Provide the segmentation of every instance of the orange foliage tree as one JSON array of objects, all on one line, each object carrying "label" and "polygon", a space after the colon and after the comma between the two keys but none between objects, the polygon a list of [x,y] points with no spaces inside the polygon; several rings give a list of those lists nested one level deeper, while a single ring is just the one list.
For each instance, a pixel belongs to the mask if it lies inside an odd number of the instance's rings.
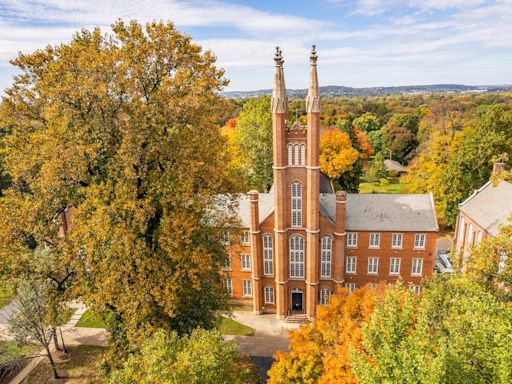
[{"label": "orange foliage tree", "polygon": [[317,307],[317,315],[313,324],[303,325],[299,330],[290,332],[290,353],[279,352],[274,356],[276,360],[269,372],[269,384],[280,384],[301,383],[308,384],[353,383],[357,382],[351,371],[350,360],[350,349],[360,350],[363,336],[363,325],[369,323],[376,302],[379,297],[383,297],[385,290],[385,285],[380,285],[376,288],[363,287],[348,295],[346,289],[340,289],[337,294],[332,296],[329,304]]},{"label": "orange foliage tree", "polygon": [[359,159],[360,155],[358,151],[353,148],[349,135],[335,128],[330,128],[325,131],[320,140],[320,166],[323,173],[332,179],[338,179],[342,174],[351,170],[354,163]]}]

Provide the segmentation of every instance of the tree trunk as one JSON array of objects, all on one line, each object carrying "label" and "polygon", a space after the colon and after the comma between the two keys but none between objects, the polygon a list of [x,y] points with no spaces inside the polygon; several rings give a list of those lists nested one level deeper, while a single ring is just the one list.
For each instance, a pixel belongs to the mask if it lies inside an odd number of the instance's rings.
[{"label": "tree trunk", "polygon": [[58,343],[58,339],[56,329],[55,327],[52,327],[52,336],[54,344],[56,350],[59,351],[61,350]]},{"label": "tree trunk", "polygon": [[49,346],[45,346],[46,352],[47,352],[47,356],[51,366],[53,373],[53,378],[56,379],[60,378],[60,376],[58,375],[55,363],[51,354]]}]

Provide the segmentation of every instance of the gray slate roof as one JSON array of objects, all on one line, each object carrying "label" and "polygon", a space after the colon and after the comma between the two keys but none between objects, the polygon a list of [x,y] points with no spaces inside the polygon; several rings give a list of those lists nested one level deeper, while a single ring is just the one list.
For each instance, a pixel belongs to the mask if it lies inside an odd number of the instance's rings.
[{"label": "gray slate roof", "polygon": [[465,201],[459,205],[461,211],[492,235],[497,235],[499,230],[499,225],[506,225],[509,219],[512,215],[512,183],[505,181],[500,181],[495,187],[490,181],[477,191]]},{"label": "gray slate roof", "polygon": [[[380,231],[438,231],[438,226],[432,196],[428,194],[347,194],[347,203],[346,230]],[[320,194],[320,212],[334,223],[336,206],[335,193]],[[260,223],[274,210],[274,193],[260,193],[259,209]],[[242,223],[245,227],[249,227],[250,220],[249,201],[246,196],[240,196],[239,203],[239,215]]]},{"label": "gray slate roof", "polygon": [[405,166],[404,166],[400,163],[396,161],[388,159],[386,159],[385,161],[384,159],[384,164],[387,171],[406,172],[407,172],[407,170]]}]

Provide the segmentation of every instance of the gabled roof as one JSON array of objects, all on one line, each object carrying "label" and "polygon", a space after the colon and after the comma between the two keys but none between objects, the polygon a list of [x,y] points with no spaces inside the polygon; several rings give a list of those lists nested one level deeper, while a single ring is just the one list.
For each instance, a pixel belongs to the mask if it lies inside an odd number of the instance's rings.
[{"label": "gabled roof", "polygon": [[405,166],[404,166],[400,163],[396,161],[388,159],[386,159],[385,161],[384,159],[384,164],[387,171],[406,172],[407,172],[407,170]]},{"label": "gabled roof", "polygon": [[505,181],[500,181],[495,186],[492,182],[488,182],[462,203],[459,206],[460,210],[472,220],[489,233],[494,236],[498,234],[499,226],[507,224],[509,219],[512,215],[512,183]]}]

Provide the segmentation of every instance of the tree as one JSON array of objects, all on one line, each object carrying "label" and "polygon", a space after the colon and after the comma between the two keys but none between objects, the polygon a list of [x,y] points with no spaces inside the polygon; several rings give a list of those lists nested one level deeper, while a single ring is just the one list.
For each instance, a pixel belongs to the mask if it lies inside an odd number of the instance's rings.
[{"label": "tree", "polygon": [[376,116],[373,114],[368,112],[353,120],[353,126],[365,132],[369,133],[373,131],[377,131],[380,129],[380,125],[378,120]]},{"label": "tree", "polygon": [[[360,155],[358,151],[353,146],[348,134],[337,129],[332,128],[325,131],[320,140],[320,166],[321,170],[324,174],[338,182],[340,187],[350,192],[354,189],[353,185],[346,181],[355,177],[359,180],[359,176],[360,169],[357,165]],[[357,192],[358,185],[355,187]]]},{"label": "tree", "polygon": [[[233,181],[225,164],[229,163],[217,120],[224,102],[218,93],[227,82],[215,64],[215,57],[177,31],[171,23],[127,24],[120,21],[113,25],[113,35],[105,35],[98,29],[76,33],[71,42],[20,56],[12,62],[22,70],[3,99],[0,108],[6,171],[13,183],[0,200],[0,245],[3,256],[1,262],[12,270],[18,266],[31,265],[37,249],[47,246],[57,265],[70,267],[73,294],[98,311],[111,312],[112,353],[126,351],[125,343],[137,344],[158,328],[172,329],[183,335],[198,327],[212,328],[215,324],[215,311],[225,308],[225,292],[219,272],[227,257],[219,241],[223,227],[231,218],[230,199],[227,195],[221,208],[218,196],[233,190]],[[73,206],[72,228],[66,237],[59,236],[59,213]]]},{"label": "tree", "polygon": [[361,288],[349,295],[345,289],[340,289],[331,299],[327,306],[318,306],[315,321],[311,324],[290,332],[290,353],[279,352],[276,356],[276,361],[269,372],[269,384],[310,383],[326,384],[331,383],[357,383],[351,369],[350,348],[360,348],[363,335],[362,325],[370,320],[376,298],[384,292],[384,286],[379,286],[376,290],[367,286]]},{"label": "tree", "polygon": [[154,383],[171,384],[191,383],[189,384],[258,383],[257,376],[251,365],[240,357],[235,342],[225,342],[223,336],[217,331],[209,331],[198,329],[192,332],[190,336],[184,336],[180,338],[176,332],[167,333],[162,330],[158,330],[148,339],[144,342],[140,351],[130,356],[120,369],[111,374],[109,382],[113,384],[150,384]]},{"label": "tree", "polygon": [[244,154],[246,174],[251,187],[263,192],[267,192],[271,187],[273,180],[273,171],[272,118],[270,104],[271,96],[265,95],[258,98],[252,98],[245,103],[243,109],[238,117],[236,129],[236,144],[240,152]]},{"label": "tree", "polygon": [[14,302],[14,308],[12,314],[8,320],[8,327],[9,331],[19,342],[26,343],[36,341],[45,349],[52,371],[54,380],[59,378],[59,376],[50,349],[50,345],[53,339],[55,332],[55,324],[50,321],[51,317],[49,307],[50,300],[47,296],[47,287],[36,280],[22,282],[17,291],[17,296]]},{"label": "tree", "polygon": [[366,173],[366,177],[368,181],[376,181],[381,179],[387,177],[387,171],[384,162],[384,156],[381,151],[375,155],[370,164],[370,166]]}]

